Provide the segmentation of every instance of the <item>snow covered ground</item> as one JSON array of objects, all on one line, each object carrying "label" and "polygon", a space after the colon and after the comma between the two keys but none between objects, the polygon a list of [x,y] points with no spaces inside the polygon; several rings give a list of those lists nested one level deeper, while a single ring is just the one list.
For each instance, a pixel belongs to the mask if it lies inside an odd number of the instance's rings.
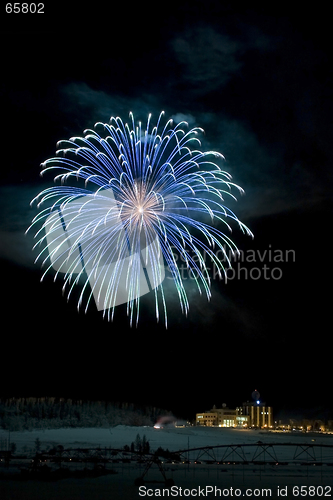
[{"label": "snow covered ground", "polygon": [[[190,498],[200,496],[211,498],[219,498],[235,496],[258,498],[292,499],[300,495],[300,487],[309,494],[307,498],[333,498],[333,466],[305,466],[299,462],[310,459],[306,453],[301,455],[298,464],[293,463],[283,466],[255,464],[209,464],[203,459],[200,464],[163,464],[166,477],[174,480],[175,486],[173,490],[166,490],[161,473],[155,464],[149,471],[143,488],[134,485],[134,480],[142,474],[144,465],[134,464],[111,464],[117,474],[94,478],[77,479],[73,478],[59,480],[55,482],[0,480],[0,500],[99,500],[138,499],[146,497],[159,497]],[[102,447],[122,448],[135,440],[137,434],[149,440],[151,450],[161,447],[174,451],[181,449],[231,444],[280,443],[294,443],[295,447],[283,447],[284,459],[293,461],[296,445],[315,444],[333,444],[333,435],[313,434],[267,433],[251,430],[189,427],[156,429],[149,427],[136,427],[119,426],[108,429],[101,428],[42,430],[10,433],[10,442],[16,444],[18,452],[35,449],[35,441],[38,436],[42,450],[60,444],[67,448]],[[333,448],[327,448],[325,457],[333,463]],[[4,443],[9,437],[9,432],[0,431],[0,442]],[[318,460],[320,451],[316,451]]]},{"label": "snow covered ground", "polygon": [[109,429],[101,428],[68,428],[48,430],[20,431],[11,432],[0,430],[0,442],[5,443],[10,437],[10,442],[16,444],[18,452],[22,452],[23,448],[35,449],[35,439],[39,438],[42,450],[49,446],[61,444],[65,447],[103,447],[122,448],[125,444],[130,445],[135,439],[138,433],[142,438],[144,434],[150,445],[151,450],[155,450],[160,446],[173,451],[204,446],[213,446],[227,444],[234,444],[255,443],[259,441],[270,443],[277,442],[329,444],[333,444],[333,435],[319,434],[310,434],[273,432],[269,433],[256,430],[197,427],[190,427],[178,428],[172,427],[157,429],[150,427],[132,427],[120,425]]}]

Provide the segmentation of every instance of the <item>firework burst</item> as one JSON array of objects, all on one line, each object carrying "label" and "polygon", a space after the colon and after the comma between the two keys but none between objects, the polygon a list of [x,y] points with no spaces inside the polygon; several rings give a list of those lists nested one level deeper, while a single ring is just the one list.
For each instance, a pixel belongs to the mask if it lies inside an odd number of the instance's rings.
[{"label": "firework burst", "polygon": [[[84,137],[74,137],[59,142],[56,157],[44,161],[41,175],[56,169],[55,185],[44,190],[32,200],[40,208],[43,203],[47,205],[33,220],[30,228],[40,226],[36,233],[37,245],[43,247],[35,260],[41,260],[46,269],[42,277],[52,268],[56,270],[55,279],[61,272],[64,282],[63,289],[70,296],[73,289],[84,278],[78,308],[82,306],[85,289],[89,292],[85,310],[93,296],[98,308],[112,320],[117,304],[126,302],[131,324],[139,318],[140,296],[151,291],[155,294],[156,316],[159,320],[161,307],[167,324],[167,311],[163,282],[166,267],[175,285],[182,311],[187,314],[189,305],[183,281],[177,263],[177,255],[185,263],[189,276],[193,277],[200,292],[204,291],[210,299],[210,277],[206,262],[208,257],[222,279],[230,265],[228,254],[238,251],[236,245],[219,227],[231,230],[230,222],[234,221],[245,234],[253,234],[224,203],[224,197],[235,197],[232,191],[244,192],[239,186],[231,182],[231,176],[214,163],[224,157],[215,151],[202,152],[198,135],[203,129],[197,128],[186,131],[187,123],[183,121],[174,126],[171,119],[162,125],[162,111],[155,126],[151,126],[151,114],[145,127],[130,114],[130,125],[118,118],[111,118],[110,124],[96,123],[93,130],[84,130]],[[217,250],[221,250],[223,258],[217,258]]]}]

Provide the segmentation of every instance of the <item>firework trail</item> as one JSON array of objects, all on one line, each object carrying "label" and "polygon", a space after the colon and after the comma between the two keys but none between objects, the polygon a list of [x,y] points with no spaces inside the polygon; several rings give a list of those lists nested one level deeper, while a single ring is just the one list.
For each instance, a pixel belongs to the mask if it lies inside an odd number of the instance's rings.
[{"label": "firework trail", "polygon": [[[37,202],[38,209],[43,204],[48,204],[33,220],[29,229],[40,226],[35,235],[37,245],[43,247],[36,260],[41,260],[46,269],[42,277],[53,267],[56,271],[55,278],[61,273],[64,280],[63,290],[70,296],[74,286],[84,279],[78,307],[82,306],[84,290],[90,290],[85,309],[93,296],[99,310],[103,310],[109,320],[113,318],[116,305],[126,302],[131,325],[135,317],[138,323],[140,296],[153,290],[155,295],[156,318],[159,319],[161,306],[167,323],[167,312],[163,284],[165,263],[168,267],[177,291],[182,312],[187,313],[189,305],[183,281],[177,263],[178,256],[185,262],[188,274],[194,279],[198,289],[210,298],[210,278],[206,262],[207,257],[213,262],[221,279],[230,263],[226,249],[229,255],[238,251],[232,240],[217,227],[222,225],[230,231],[229,221],[234,221],[245,234],[253,234],[224,203],[224,196],[235,198],[232,189],[242,193],[242,189],[231,181],[231,176],[211,160],[223,159],[222,154],[212,151],[203,152],[198,149],[201,145],[197,136],[203,129],[196,128],[186,131],[187,123],[183,121],[174,126],[171,119],[162,126],[162,111],[155,126],[151,126],[151,114],[145,127],[130,114],[130,126],[118,117],[111,119],[109,124],[96,123],[93,130],[84,130],[84,137],[75,137],[58,142],[56,156],[43,162],[41,175],[56,169],[55,184],[39,193],[30,203]],[[224,258],[216,258],[217,250],[221,250]]]}]

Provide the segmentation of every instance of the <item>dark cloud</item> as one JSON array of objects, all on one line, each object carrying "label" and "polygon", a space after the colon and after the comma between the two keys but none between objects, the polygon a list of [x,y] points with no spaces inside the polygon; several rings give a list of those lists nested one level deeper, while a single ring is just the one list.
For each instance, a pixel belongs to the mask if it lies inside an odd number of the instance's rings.
[{"label": "dark cloud", "polygon": [[0,259],[4,262],[9,261],[17,265],[32,269],[34,268],[34,256],[32,251],[32,247],[35,243],[31,235],[25,235],[23,231],[0,231]]},{"label": "dark cloud", "polygon": [[60,87],[60,102],[65,110],[67,115],[71,121],[75,118],[78,126],[82,127],[82,131],[89,126],[98,121],[103,121],[107,123],[112,116],[120,116],[125,122],[128,118],[129,112],[132,111],[137,115],[146,117],[151,110],[156,107],[156,96],[150,95],[141,95],[140,98],[134,97],[130,97],[117,93],[112,93],[102,90],[97,90],[89,86],[86,82],[81,81],[79,82],[70,82]]},{"label": "dark cloud", "polygon": [[[329,122],[330,110],[330,86],[325,53],[316,48],[282,18],[264,17],[259,25],[252,16],[247,19],[240,17],[233,20],[233,30],[222,22],[208,24],[203,22],[179,28],[164,45],[165,52],[153,55],[152,63],[162,59],[165,54],[170,72],[166,83],[161,81],[160,62],[155,74],[151,72],[145,89],[138,94],[136,79],[133,80],[133,91],[124,93],[117,89],[93,87],[84,81],[69,82],[60,87],[60,107],[65,110],[70,135],[75,120],[75,129],[90,127],[94,121],[107,121],[110,116],[119,115],[126,120],[130,110],[143,121],[150,112],[157,118],[161,110],[165,108],[167,117],[188,117],[189,126],[201,126],[207,131],[202,141],[203,147],[221,152],[226,158],[225,168],[231,171],[235,181],[245,188],[246,196],[238,205],[243,216],[250,217],[278,213],[304,205],[313,205],[327,197],[327,183],[332,184],[332,177],[327,168],[332,159]],[[110,56],[107,60],[110,70],[114,64]],[[141,69],[137,79],[141,80]]]},{"label": "dark cloud", "polygon": [[187,29],[185,32],[174,38],[171,43],[176,59],[181,64],[182,81],[182,85],[188,89],[186,91],[197,96],[222,87],[236,74],[241,66],[241,64],[237,56],[240,50],[240,45],[237,40],[233,40],[227,36],[216,32],[213,28],[201,26]]},{"label": "dark cloud", "polygon": [[35,244],[34,235],[36,231],[33,230],[25,234],[37,213],[37,206],[29,206],[32,199],[44,188],[49,186],[42,183],[38,186],[34,185],[10,185],[0,186],[0,211],[1,215],[0,224],[0,258],[6,262],[8,261],[27,268],[34,268],[34,260],[37,254],[32,252],[32,248]]}]

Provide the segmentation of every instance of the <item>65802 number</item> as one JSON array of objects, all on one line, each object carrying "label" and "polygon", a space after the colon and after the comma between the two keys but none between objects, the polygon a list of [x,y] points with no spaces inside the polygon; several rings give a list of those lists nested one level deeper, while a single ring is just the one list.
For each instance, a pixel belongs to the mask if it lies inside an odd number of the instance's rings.
[{"label": "65802 number", "polygon": [[331,497],[332,495],[332,487],[330,486],[294,486],[292,490],[292,494],[294,498],[298,496],[303,497],[303,496],[314,497],[318,498],[319,497]]},{"label": "65802 number", "polygon": [[6,13],[24,13],[22,14],[29,13],[33,14],[35,13],[39,14],[40,13],[44,13],[44,3],[20,3],[17,2],[13,3],[7,3],[6,6]]}]

